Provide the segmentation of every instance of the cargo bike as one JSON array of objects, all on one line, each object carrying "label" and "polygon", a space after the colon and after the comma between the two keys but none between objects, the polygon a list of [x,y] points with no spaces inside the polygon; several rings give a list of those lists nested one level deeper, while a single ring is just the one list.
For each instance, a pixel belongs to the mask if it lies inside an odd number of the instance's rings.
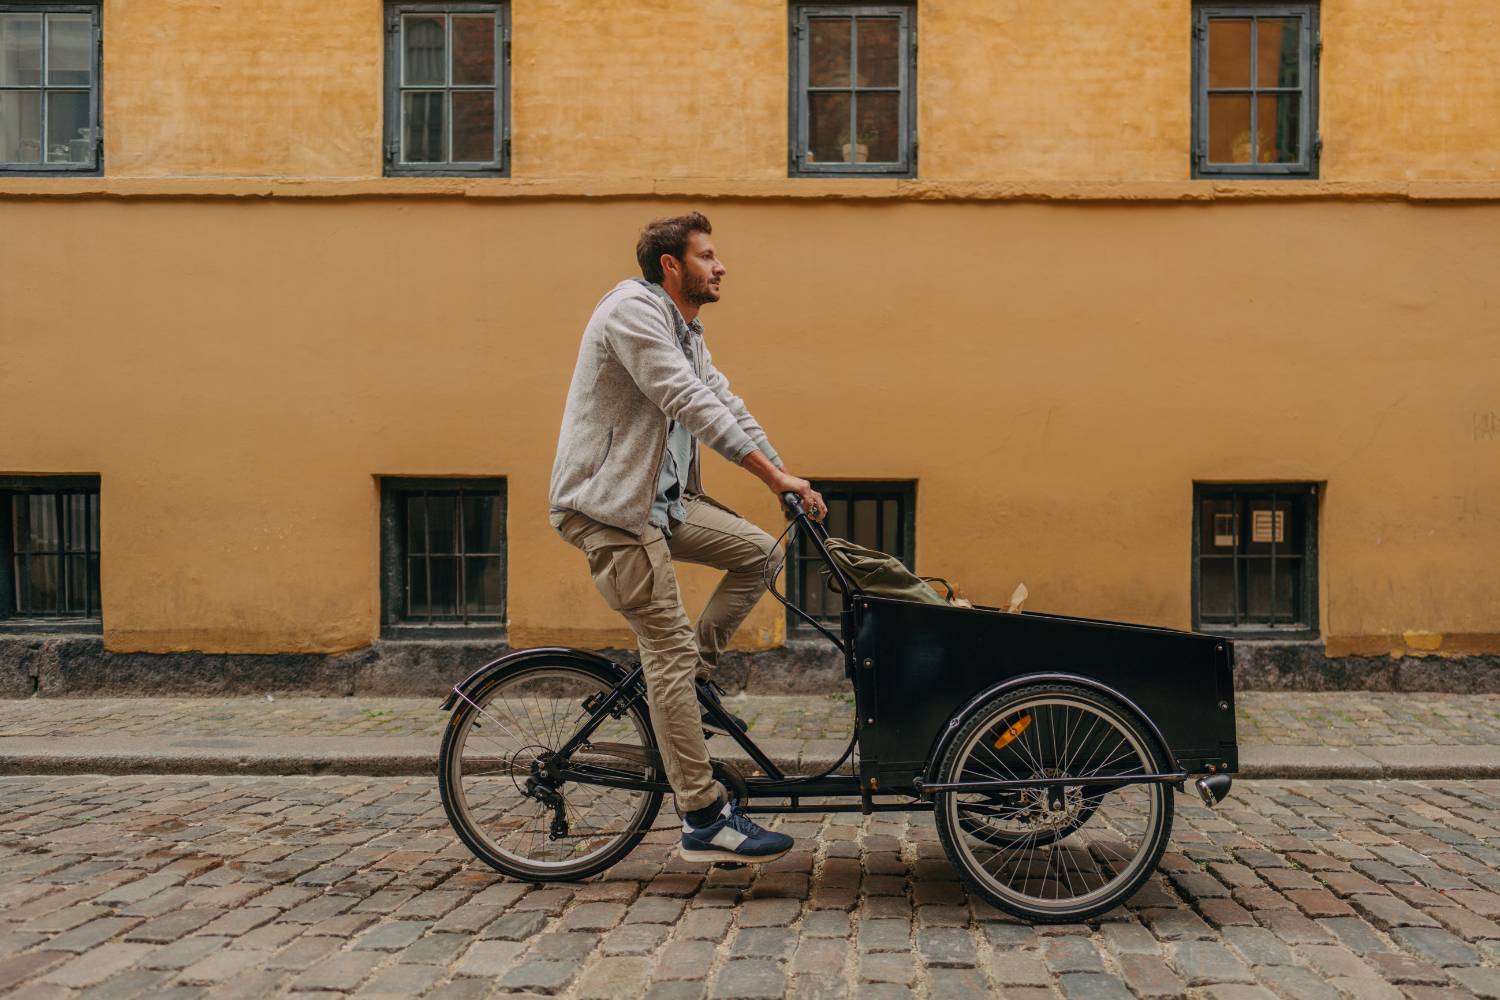
[{"label": "cargo bike", "polygon": [[[753,763],[749,772],[715,759],[715,774],[749,813],[932,811],[943,849],[968,888],[1003,911],[1038,922],[1076,921],[1100,914],[1130,897],[1154,872],[1171,834],[1175,792],[1191,781],[1208,807],[1222,800],[1238,767],[1230,641],[1208,635],[1060,615],[922,603],[862,592],[829,554],[827,533],[787,493],[788,530],[804,534],[824,560],[832,586],[843,594],[837,633],[787,604],[839,648],[854,694],[855,727],[839,762],[817,773],[789,775],[731,720],[716,697],[699,685],[703,714],[727,734],[710,742],[711,753],[731,742]],[[642,669],[567,647],[515,650],[480,669],[456,686],[442,706],[452,712],[442,740],[438,775],[443,805],[458,835],[477,857],[505,875],[532,882],[579,880],[617,864],[650,832],[669,787],[651,728]]]}]

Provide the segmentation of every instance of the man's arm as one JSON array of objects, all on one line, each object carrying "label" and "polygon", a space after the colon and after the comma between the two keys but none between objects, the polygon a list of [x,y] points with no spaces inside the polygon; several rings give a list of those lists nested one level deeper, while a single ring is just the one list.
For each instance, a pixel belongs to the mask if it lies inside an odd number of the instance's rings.
[{"label": "man's arm", "polygon": [[826,514],[826,505],[820,493],[812,489],[811,484],[806,480],[789,474],[773,465],[758,449],[747,454],[741,462],[741,466],[762,480],[779,498],[784,493],[794,493],[798,495],[806,511],[814,521],[821,521]]}]

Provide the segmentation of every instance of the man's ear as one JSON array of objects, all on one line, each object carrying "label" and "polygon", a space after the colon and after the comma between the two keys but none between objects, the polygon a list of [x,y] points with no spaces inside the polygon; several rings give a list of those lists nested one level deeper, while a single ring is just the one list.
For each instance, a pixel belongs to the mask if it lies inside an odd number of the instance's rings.
[{"label": "man's ear", "polygon": [[664,275],[669,274],[680,274],[681,266],[681,262],[671,254],[662,254],[659,259]]}]

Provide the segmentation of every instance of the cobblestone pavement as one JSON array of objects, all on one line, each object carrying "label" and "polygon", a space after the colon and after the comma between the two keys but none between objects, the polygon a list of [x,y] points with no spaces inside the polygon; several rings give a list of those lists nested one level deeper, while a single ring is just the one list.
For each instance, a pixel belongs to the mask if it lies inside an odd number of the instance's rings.
[{"label": "cobblestone pavement", "polygon": [[[0,737],[131,735],[220,736],[439,736],[446,716],[437,710],[437,699],[289,698],[244,697],[227,699],[46,699],[0,700]],[[1251,691],[1236,694],[1240,744],[1360,746],[1457,745],[1500,744],[1500,695],[1363,692],[1309,693]],[[726,704],[749,721],[755,738],[848,739],[852,699],[848,696],[750,696],[731,697]]]},{"label": "cobblestone pavement", "polygon": [[0,991],[16,998],[332,996],[470,998],[517,992],[583,997],[953,997],[997,995],[1028,1000],[1187,996],[1214,1000],[1500,996],[1500,782],[1240,782],[1217,813],[1179,796],[1176,830],[1159,874],[1124,907],[1091,924],[1035,927],[1011,921],[965,895],[943,855],[928,814],[785,816],[776,825],[798,837],[798,850],[763,870],[704,872],[671,856],[672,832],[657,833],[608,873],[581,884],[535,887],[503,880],[471,859],[449,831],[431,779],[180,777],[0,778]]}]

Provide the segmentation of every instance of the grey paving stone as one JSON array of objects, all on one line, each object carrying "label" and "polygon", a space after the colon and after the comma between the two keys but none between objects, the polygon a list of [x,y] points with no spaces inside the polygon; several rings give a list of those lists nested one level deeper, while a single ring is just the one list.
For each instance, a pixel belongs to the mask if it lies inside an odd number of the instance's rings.
[{"label": "grey paving stone", "polygon": [[300,973],[291,983],[293,990],[323,990],[349,992],[357,988],[384,959],[382,954],[371,952],[350,952],[330,956]]},{"label": "grey paving stone", "polygon": [[861,951],[869,952],[882,951],[907,951],[911,946],[911,929],[908,921],[896,919],[869,919],[861,922],[858,934],[858,945]]},{"label": "grey paving stone", "polygon": [[212,954],[205,957],[180,971],[179,975],[182,982],[200,984],[219,984],[244,974],[262,969],[271,953],[267,952],[222,948]]},{"label": "grey paving stone", "polygon": [[992,995],[983,973],[974,968],[941,967],[930,969],[927,977],[931,996],[946,998],[968,998],[968,1000],[988,1000]]},{"label": "grey paving stone", "polygon": [[1491,966],[1480,968],[1454,968],[1449,970],[1452,977],[1476,996],[1489,1000],[1500,1000],[1500,968]]},{"label": "grey paving stone", "polygon": [[841,975],[826,973],[798,974],[793,977],[790,995],[797,1000],[841,1000],[852,995],[850,985]]},{"label": "grey paving stone", "polygon": [[659,956],[654,975],[657,980],[704,980],[715,957],[715,948],[710,942],[687,940],[675,940],[668,943]]},{"label": "grey paving stone", "polygon": [[1054,973],[1092,973],[1105,971],[1098,949],[1089,938],[1073,936],[1047,938],[1041,949],[1042,958]]},{"label": "grey paving stone", "polygon": [[1131,1000],[1132,994],[1119,978],[1109,974],[1073,972],[1060,975],[1058,984],[1064,996],[1071,1000]]},{"label": "grey paving stone", "polygon": [[452,968],[453,975],[461,977],[481,977],[492,979],[501,975],[517,962],[524,949],[522,944],[500,940],[481,940],[473,943]]},{"label": "grey paving stone", "polygon": [[605,936],[601,944],[602,953],[607,956],[642,956],[651,954],[665,941],[671,930],[666,924],[626,924],[616,927]]},{"label": "grey paving stone", "polygon": [[1390,931],[1390,937],[1400,946],[1417,957],[1441,967],[1460,966],[1476,966],[1481,964],[1480,955],[1475,949],[1450,932],[1440,928],[1422,927],[1397,927]]},{"label": "grey paving stone", "polygon": [[482,940],[522,941],[536,934],[547,924],[549,919],[545,913],[537,911],[526,911],[507,914],[497,919],[485,928],[481,935]]},{"label": "grey paving stone", "polygon": [[715,1000],[780,1000],[786,993],[786,981],[780,967],[773,961],[762,959],[734,959],[725,963],[714,980],[710,995]]},{"label": "grey paving stone", "polygon": [[740,930],[734,937],[730,946],[730,956],[736,958],[765,958],[780,959],[789,956],[796,946],[797,935],[793,931],[781,928],[767,927],[748,927]]},{"label": "grey paving stone", "polygon": [[1449,978],[1442,970],[1427,962],[1417,960],[1403,954],[1391,953],[1374,953],[1365,956],[1366,960],[1386,981],[1398,984],[1421,985],[1445,985]]},{"label": "grey paving stone", "polygon": [[1256,971],[1258,978],[1278,994],[1298,1000],[1341,1000],[1341,992],[1326,979],[1302,967],[1286,966],[1270,966]]},{"label": "grey paving stone", "polygon": [[1005,948],[995,948],[991,956],[989,965],[991,974],[996,984],[1002,986],[1032,986],[1041,987],[1050,985],[1052,977],[1042,960],[1034,954]]},{"label": "grey paving stone", "polygon": [[108,917],[91,921],[50,939],[42,944],[42,950],[54,951],[84,952],[127,931],[141,923],[140,918],[124,917]]},{"label": "grey paving stone", "polygon": [[1254,978],[1247,967],[1223,944],[1211,941],[1189,940],[1176,943],[1171,950],[1171,960],[1173,965],[1189,986],[1200,986],[1218,983],[1254,983]]},{"label": "grey paving stone", "polygon": [[802,936],[811,937],[842,938],[848,937],[851,932],[849,914],[839,911],[821,910],[808,913],[803,919],[801,930]]},{"label": "grey paving stone", "polygon": [[639,957],[618,956],[605,958],[589,967],[579,982],[577,996],[582,1000],[614,1000],[618,998],[636,995],[645,985],[649,971],[649,960]]},{"label": "grey paving stone", "polygon": [[1357,917],[1319,919],[1318,923],[1333,934],[1342,945],[1357,953],[1365,955],[1391,951],[1390,946],[1376,934],[1369,924]]},{"label": "grey paving stone", "polygon": [[927,965],[939,967],[971,967],[977,964],[977,956],[972,938],[966,928],[935,927],[918,929],[916,936],[917,951]]},{"label": "grey paving stone", "polygon": [[1348,900],[1358,912],[1377,928],[1388,930],[1395,927],[1439,927],[1438,921],[1424,913],[1391,896],[1359,894],[1350,896]]},{"label": "grey paving stone", "polygon": [[400,951],[408,947],[423,935],[430,925],[422,922],[414,921],[391,920],[374,926],[362,933],[353,941],[351,948],[355,950]]},{"label": "grey paving stone", "polygon": [[1119,970],[1124,982],[1137,997],[1178,997],[1184,993],[1186,984],[1161,958],[1154,955],[1131,953],[1125,953],[1118,957]]},{"label": "grey paving stone", "polygon": [[920,965],[910,954],[886,953],[870,953],[859,956],[857,967],[857,976],[860,981],[866,983],[891,983],[906,986],[912,986],[918,978],[921,970]]},{"label": "grey paving stone", "polygon": [[603,931],[613,927],[624,918],[627,908],[624,904],[607,902],[592,902],[577,905],[564,915],[562,926],[571,930],[588,930]]}]

